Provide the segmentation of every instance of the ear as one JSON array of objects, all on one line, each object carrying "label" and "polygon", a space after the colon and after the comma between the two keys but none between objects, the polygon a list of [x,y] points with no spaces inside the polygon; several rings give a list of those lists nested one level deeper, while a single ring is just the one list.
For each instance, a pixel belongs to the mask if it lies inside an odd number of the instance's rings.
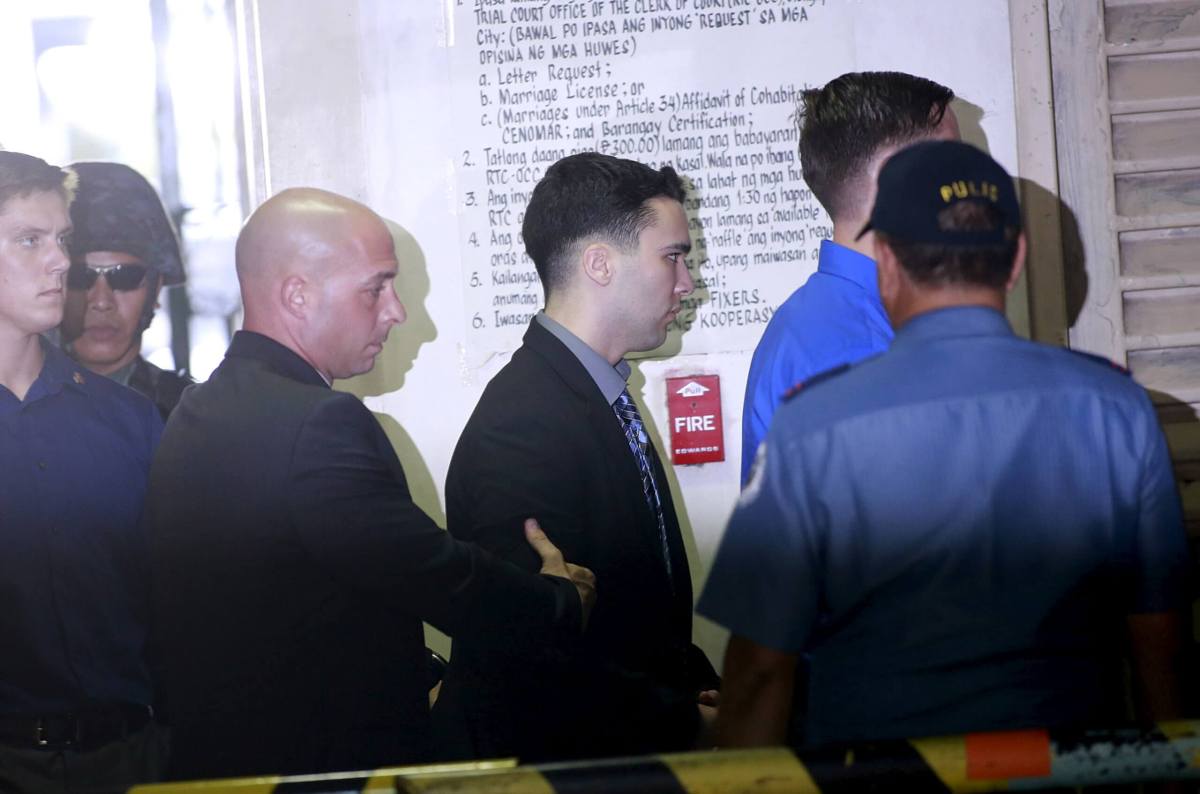
[{"label": "ear", "polygon": [[1005,287],[1006,291],[1012,291],[1016,285],[1024,269],[1027,253],[1027,240],[1023,231],[1018,237],[1017,248],[1011,272]]},{"label": "ear", "polygon": [[892,250],[875,235],[873,242],[880,296],[886,308],[894,302],[900,291],[903,277],[898,259]]},{"label": "ear", "polygon": [[876,150],[864,169],[852,183],[843,188],[842,194],[858,204],[854,209],[856,226],[851,226],[851,233],[856,235],[871,215],[877,196],[879,174],[888,159],[902,147],[898,145],[886,145]]},{"label": "ear", "polygon": [[282,283],[280,295],[285,312],[298,318],[302,318],[308,313],[310,296],[307,281],[300,276],[293,275],[286,278]]},{"label": "ear", "polygon": [[582,263],[583,271],[587,278],[600,286],[607,286],[611,281],[613,277],[615,261],[615,252],[609,245],[602,243],[594,243],[587,246],[582,253]]}]

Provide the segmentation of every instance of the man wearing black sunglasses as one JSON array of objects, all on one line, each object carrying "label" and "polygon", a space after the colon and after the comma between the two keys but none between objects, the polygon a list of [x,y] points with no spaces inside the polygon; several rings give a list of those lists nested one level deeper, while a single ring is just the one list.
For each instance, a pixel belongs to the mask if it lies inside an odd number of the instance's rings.
[{"label": "man wearing black sunglasses", "polygon": [[146,552],[138,526],[150,463],[163,424],[149,400],[86,370],[41,336],[62,322],[71,222],[68,210],[74,176],[35,157],[0,150],[0,541],[0,639],[0,791],[54,792],[119,789],[157,777],[162,748],[151,714],[152,684],[143,653],[146,642]]},{"label": "man wearing black sunglasses", "polygon": [[67,277],[67,299],[61,338],[69,353],[88,368],[143,393],[155,403],[165,421],[186,386],[194,381],[185,373],[160,369],[140,356],[142,335],[154,316],[160,287],[181,284],[185,278],[177,236],[154,188],[132,168],[118,163],[84,162],[70,167],[78,176],[77,196],[70,209],[74,228],[71,246],[72,262]]}]

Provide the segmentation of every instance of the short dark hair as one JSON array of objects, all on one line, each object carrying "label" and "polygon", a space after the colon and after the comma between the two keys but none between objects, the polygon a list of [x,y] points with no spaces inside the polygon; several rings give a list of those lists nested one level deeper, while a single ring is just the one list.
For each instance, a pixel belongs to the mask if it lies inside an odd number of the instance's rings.
[{"label": "short dark hair", "polygon": [[[975,246],[914,243],[876,230],[876,237],[893,251],[904,270],[913,281],[925,286],[964,285],[1004,288],[1011,274],[1018,245],[1019,229],[1013,226],[1004,226],[1004,244]],[[948,231],[995,231],[1004,223],[1004,216],[996,206],[982,202],[966,201],[949,205],[938,214],[938,226]]]},{"label": "short dark hair", "polygon": [[855,194],[861,188],[853,183],[865,177],[868,166],[879,150],[887,146],[909,143],[929,135],[940,125],[954,93],[951,89],[927,79],[899,72],[858,72],[844,74],[820,88],[804,90],[797,113],[799,148],[803,177],[810,190],[835,220],[853,211]]},{"label": "short dark hair", "polygon": [[76,179],[72,172],[49,164],[40,158],[17,152],[0,150],[0,212],[11,199],[24,197],[36,192],[57,192],[69,205],[73,198]]},{"label": "short dark hair", "polygon": [[653,215],[646,202],[659,196],[682,202],[685,197],[684,183],[673,168],[668,165],[656,170],[642,163],[593,152],[585,152],[563,158],[551,165],[535,187],[525,212],[522,231],[526,251],[533,261],[547,296],[567,283],[570,267],[569,257],[575,244],[588,237],[602,237],[626,250],[636,247],[640,233],[650,224]]}]

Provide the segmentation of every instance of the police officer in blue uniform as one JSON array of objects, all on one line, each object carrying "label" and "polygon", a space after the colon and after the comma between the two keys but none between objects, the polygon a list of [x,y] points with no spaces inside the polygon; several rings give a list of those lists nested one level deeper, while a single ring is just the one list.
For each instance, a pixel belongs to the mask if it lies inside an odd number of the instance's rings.
[{"label": "police officer in blue uniform", "polygon": [[1178,715],[1179,612],[1187,603],[1188,552],[1173,473],[1157,417],[1144,390],[1118,368],[1089,357],[1015,337],[1003,314],[1005,294],[1020,274],[1026,249],[1012,178],[987,154],[958,142],[924,142],[893,156],[880,172],[877,201],[863,234],[873,231],[881,297],[897,332],[887,353],[805,384],[778,412],[720,546],[698,611],[730,629],[719,732],[726,745],[775,744],[784,740],[798,654],[812,655],[804,742],[810,745],[1028,727],[1110,723],[1122,717],[1122,688],[1111,676],[1124,649],[1130,651],[1141,716],[1160,719]]}]

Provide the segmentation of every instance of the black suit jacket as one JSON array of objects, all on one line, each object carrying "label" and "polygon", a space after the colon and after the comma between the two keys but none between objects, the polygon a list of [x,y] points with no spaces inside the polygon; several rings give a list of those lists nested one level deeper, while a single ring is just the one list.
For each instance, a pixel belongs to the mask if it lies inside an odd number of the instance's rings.
[{"label": "black suit jacket", "polygon": [[207,382],[189,389],[170,418],[151,471],[146,510],[153,562],[153,633],[165,670],[165,694],[173,728],[172,777],[180,778],[358,769],[425,760],[429,755],[426,659],[421,618],[450,633],[475,632],[485,647],[489,636],[507,639],[515,632],[578,634],[579,601],[569,582],[530,575],[468,544],[456,542],[412,503],[401,466],[377,420],[356,397],[331,390],[311,367],[291,351],[264,336],[239,331],[220,367]]},{"label": "black suit jacket", "polygon": [[522,519],[534,515],[568,560],[591,568],[597,576],[597,602],[584,637],[571,641],[484,647],[466,637],[457,637],[434,718],[440,748],[454,757],[517,756],[526,761],[685,749],[691,745],[697,728],[696,693],[717,684],[712,667],[691,641],[692,598],[688,564],[666,478],[656,453],[650,451],[666,521],[673,576],[668,578],[654,514],[644,498],[639,471],[617,416],[577,357],[535,320],[524,337],[524,344],[486,388],[455,449],[447,479],[448,530],[458,538],[473,541],[529,569],[537,563],[522,541]]}]

